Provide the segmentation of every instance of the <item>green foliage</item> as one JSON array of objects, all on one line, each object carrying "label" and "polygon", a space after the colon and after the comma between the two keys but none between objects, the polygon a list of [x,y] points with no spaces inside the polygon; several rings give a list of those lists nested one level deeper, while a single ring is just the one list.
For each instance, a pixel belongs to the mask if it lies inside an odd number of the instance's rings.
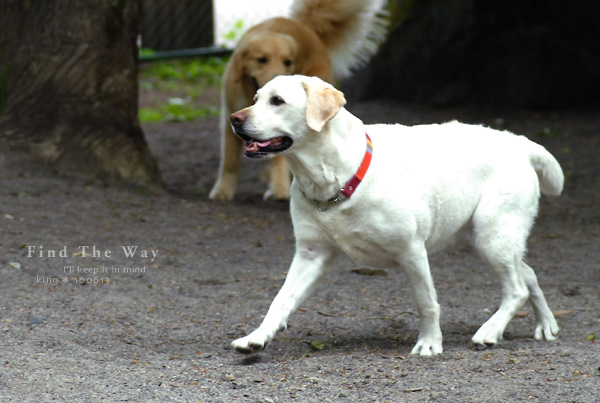
[{"label": "green foliage", "polygon": [[153,108],[140,108],[138,113],[139,121],[143,123],[151,123],[163,121],[164,119],[163,113]]},{"label": "green foliage", "polygon": [[224,35],[224,39],[230,41],[235,41],[241,37],[243,35],[244,31],[244,24],[243,20],[239,19],[234,23],[234,24],[232,28]]},{"label": "green foliage", "polygon": [[142,48],[139,53],[139,55],[140,57],[145,56],[151,56],[155,54],[155,52],[153,49],[147,48]]},{"label": "green foliage", "polygon": [[562,133],[560,131],[554,130],[550,128],[545,128],[541,130],[540,130],[537,134],[542,137],[561,137],[562,135]]},{"label": "green foliage", "polygon": [[[139,122],[146,123],[165,121],[169,122],[188,121],[218,114],[218,107],[212,104],[208,104],[203,94],[211,89],[213,93],[220,87],[221,79],[226,63],[226,59],[215,57],[170,61],[159,61],[142,67],[140,74],[140,89],[143,99],[149,99],[139,110]],[[152,50],[144,49],[145,54],[151,54]],[[213,96],[209,102],[215,101]]]},{"label": "green foliage", "polygon": [[[141,80],[160,85],[160,81],[184,81],[212,85],[218,84],[225,68],[226,62],[225,58],[213,57],[203,59],[193,59],[174,61],[161,61],[155,62],[143,68],[140,73]],[[144,49],[142,54],[152,55],[153,50]]]},{"label": "green foliage", "polygon": [[149,107],[140,109],[139,114],[140,122],[148,123],[161,121],[174,122],[188,121],[209,116],[218,114],[218,109],[212,106],[204,107],[197,107],[191,103],[191,98],[184,99],[182,98],[169,98],[166,104],[160,105],[156,108]]},{"label": "green foliage", "polygon": [[400,24],[401,24],[409,18],[414,12],[415,4],[416,0],[395,0],[388,2],[389,19],[391,23],[391,27]]}]

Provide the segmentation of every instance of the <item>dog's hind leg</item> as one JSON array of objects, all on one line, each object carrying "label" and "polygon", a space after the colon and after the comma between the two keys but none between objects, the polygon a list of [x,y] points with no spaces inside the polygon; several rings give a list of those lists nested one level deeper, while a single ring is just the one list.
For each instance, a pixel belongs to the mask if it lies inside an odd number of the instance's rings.
[{"label": "dog's hind leg", "polygon": [[492,345],[497,343],[502,338],[505,328],[521,306],[526,302],[529,296],[529,292],[522,275],[515,262],[489,261],[492,266],[500,278],[502,287],[502,301],[499,308],[490,319],[484,323],[472,338],[473,343],[481,345]]},{"label": "dog's hind leg", "polygon": [[232,345],[237,351],[248,354],[265,348],[277,332],[286,328],[289,316],[298,308],[301,303],[310,293],[329,265],[334,254],[329,251],[319,251],[315,248],[297,245],[296,253],[283,286],[273,301],[261,325],[248,336],[233,341]]},{"label": "dog's hind leg", "polygon": [[559,329],[559,327],[553,314],[549,307],[542,291],[538,284],[534,270],[524,262],[521,262],[521,271],[525,282],[529,290],[530,294],[529,298],[535,314],[536,320],[536,328],[534,334],[534,338],[537,340],[555,340]]},{"label": "dog's hind leg", "polygon": [[415,296],[419,317],[419,335],[417,343],[412,350],[410,354],[418,354],[422,356],[429,356],[443,353],[442,340],[442,334],[439,323],[440,313],[440,309],[430,270],[425,246],[421,245],[410,252],[405,254],[402,258],[402,263],[405,270]]},{"label": "dog's hind leg", "polygon": [[529,290],[521,266],[522,259],[525,249],[525,244],[530,225],[520,214],[491,214],[477,211],[473,218],[475,237],[474,241],[475,246],[484,259],[491,265],[501,281],[502,293],[502,301],[499,308],[490,319],[484,323],[472,338],[473,343],[481,345],[492,345],[502,338],[504,330],[517,311],[529,299]]}]

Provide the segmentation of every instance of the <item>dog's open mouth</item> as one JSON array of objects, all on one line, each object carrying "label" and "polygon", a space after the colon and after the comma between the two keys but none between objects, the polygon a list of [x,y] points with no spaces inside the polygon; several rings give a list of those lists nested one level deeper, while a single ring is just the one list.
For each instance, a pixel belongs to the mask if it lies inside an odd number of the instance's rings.
[{"label": "dog's open mouth", "polygon": [[261,158],[269,156],[271,154],[282,152],[290,148],[293,143],[292,139],[286,136],[275,137],[264,141],[254,139],[244,134],[236,133],[244,141],[245,155],[250,158]]},{"label": "dog's open mouth", "polygon": [[282,152],[290,148],[293,142],[290,138],[285,136],[283,137],[277,137],[263,141],[253,140],[245,142],[245,156],[252,158],[259,158],[264,157],[270,154]]}]

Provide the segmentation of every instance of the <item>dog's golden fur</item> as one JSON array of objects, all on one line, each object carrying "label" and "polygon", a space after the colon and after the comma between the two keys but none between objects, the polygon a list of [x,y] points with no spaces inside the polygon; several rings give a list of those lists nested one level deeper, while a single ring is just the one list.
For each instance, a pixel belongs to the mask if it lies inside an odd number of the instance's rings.
[{"label": "dog's golden fur", "polygon": [[[256,91],[275,76],[299,74],[318,77],[328,82],[347,77],[352,69],[361,65],[374,53],[385,32],[380,0],[296,0],[292,7],[292,18],[273,18],[252,27],[242,37],[233,53],[223,76],[221,158],[218,179],[209,195],[212,200],[228,201],[232,199],[239,174],[242,143],[233,133],[229,124],[229,116],[232,112],[251,105]],[[273,159],[269,168],[269,189],[264,196],[283,199],[289,198],[290,172],[282,156]]]}]

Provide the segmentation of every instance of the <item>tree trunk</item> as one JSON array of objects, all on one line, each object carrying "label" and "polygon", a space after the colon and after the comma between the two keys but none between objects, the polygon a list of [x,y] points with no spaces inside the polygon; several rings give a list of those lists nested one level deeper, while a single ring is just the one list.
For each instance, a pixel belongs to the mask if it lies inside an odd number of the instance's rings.
[{"label": "tree trunk", "polygon": [[138,121],[137,43],[143,0],[43,0],[2,0],[0,7],[0,148],[24,147],[47,162],[53,163],[61,173],[103,179],[111,182],[120,181],[154,187],[162,185],[157,163],[151,154]]}]

